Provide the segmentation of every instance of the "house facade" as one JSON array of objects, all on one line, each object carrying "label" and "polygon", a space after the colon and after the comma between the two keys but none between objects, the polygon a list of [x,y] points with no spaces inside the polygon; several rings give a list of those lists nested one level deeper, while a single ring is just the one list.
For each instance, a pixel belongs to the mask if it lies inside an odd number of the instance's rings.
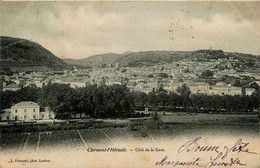
[{"label": "house facade", "polygon": [[39,120],[54,119],[55,117],[54,113],[47,108],[42,112],[40,112],[40,107],[37,103],[29,101],[23,101],[21,102],[16,104],[12,106],[11,107],[10,109],[6,109],[1,112],[0,115],[0,121],[22,121]]},{"label": "house facade", "polygon": [[10,120],[33,120],[40,119],[40,108],[38,104],[34,102],[28,101],[24,101],[19,103],[18,103],[12,106],[11,109]]},{"label": "house facade", "polygon": [[46,106],[45,111],[40,112],[40,114],[39,118],[43,120],[54,119],[55,119],[55,113],[54,115],[53,111],[49,110],[51,109],[47,107]]}]

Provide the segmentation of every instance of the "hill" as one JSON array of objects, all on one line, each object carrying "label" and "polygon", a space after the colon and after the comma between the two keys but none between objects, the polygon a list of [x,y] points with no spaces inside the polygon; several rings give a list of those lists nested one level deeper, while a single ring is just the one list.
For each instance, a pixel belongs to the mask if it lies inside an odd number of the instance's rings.
[{"label": "hill", "polygon": [[14,70],[19,71],[19,69],[29,68],[31,70],[61,70],[67,68],[68,66],[65,62],[40,45],[35,42],[33,42],[29,40],[16,38],[8,37],[1,36],[1,60],[0,58],[1,65],[1,72],[6,74],[8,70]]},{"label": "hill", "polygon": [[120,58],[124,56],[126,54],[122,53],[124,54],[109,53],[105,53],[107,54],[103,54],[91,56],[90,57],[77,60],[71,59],[64,59],[64,63],[65,62],[70,65],[75,65],[89,67],[102,67],[106,65],[110,64],[114,65],[115,61]]},{"label": "hill", "polygon": [[187,56],[191,54],[191,52],[187,51],[146,51],[142,52],[137,52],[131,53],[120,58],[115,61],[119,63],[119,66],[123,67],[128,66],[132,67],[139,66],[148,66],[157,64],[162,63],[168,63],[186,58]]},{"label": "hill", "polygon": [[[251,54],[247,54],[232,52],[225,52],[221,50],[198,50],[196,51],[153,51],[127,52],[120,54],[111,53],[96,55],[86,58],[78,60],[68,59],[63,60],[68,64],[72,65],[92,67],[103,67],[108,64],[114,65],[118,63],[120,67],[128,67],[147,66],[151,66],[162,63],[170,63],[174,61],[179,61],[185,59],[201,62],[208,61],[215,61],[220,59],[225,60],[225,59],[230,61],[236,62],[233,67],[245,69],[260,68],[260,56],[256,56]],[[219,67],[222,68],[224,67]]]},{"label": "hill", "polygon": [[115,63],[119,63],[119,66],[124,67],[128,66],[132,67],[139,66],[147,66],[154,65],[159,63],[163,63],[175,61],[180,60],[187,57],[187,55],[189,55],[193,52],[185,51],[154,51],[136,52],[132,52],[128,51],[121,54],[111,53],[104,54],[91,56],[87,58],[77,60],[71,59],[64,59],[65,62],[70,65],[86,66],[97,67],[103,67],[108,64],[115,65]]},{"label": "hill", "polygon": [[260,56],[258,56],[250,54],[239,53],[233,52],[225,52],[221,50],[199,50],[195,51],[151,51],[139,52],[131,53],[120,58],[115,61],[118,62],[120,67],[124,67],[129,66],[129,67],[144,66],[150,66],[162,63],[170,63],[174,61],[179,61],[185,59],[191,60],[199,62],[212,61],[222,60],[227,60],[227,62],[231,62],[236,63],[232,66],[235,68],[238,68],[246,70],[247,69],[251,69],[260,68]]}]

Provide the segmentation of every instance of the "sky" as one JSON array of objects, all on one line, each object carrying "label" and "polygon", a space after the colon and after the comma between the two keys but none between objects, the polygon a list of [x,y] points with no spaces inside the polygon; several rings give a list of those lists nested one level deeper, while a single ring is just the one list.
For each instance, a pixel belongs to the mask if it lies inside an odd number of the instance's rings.
[{"label": "sky", "polygon": [[189,51],[201,49],[221,49],[227,52],[239,52],[260,55],[260,2],[104,2],[100,1],[98,2],[2,2],[0,7],[1,11],[0,24],[1,36],[8,36],[28,39],[38,43],[60,58],[68,58],[79,59],[102,53],[123,53],[128,51],[139,52],[137,51],[160,50]]}]

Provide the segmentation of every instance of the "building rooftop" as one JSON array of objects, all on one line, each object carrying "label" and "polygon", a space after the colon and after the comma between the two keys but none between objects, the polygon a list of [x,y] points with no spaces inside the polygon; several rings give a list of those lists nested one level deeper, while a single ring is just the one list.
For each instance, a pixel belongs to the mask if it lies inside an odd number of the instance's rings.
[{"label": "building rooftop", "polygon": [[13,83],[10,84],[4,87],[7,88],[20,88],[17,84]]},{"label": "building rooftop", "polygon": [[18,107],[31,106],[29,107],[33,106],[33,107],[37,106],[38,108],[39,105],[37,103],[29,101],[23,101],[21,102],[16,104],[11,107]]},{"label": "building rooftop", "polygon": [[224,82],[217,82],[216,85],[219,86],[227,86],[228,84]]}]

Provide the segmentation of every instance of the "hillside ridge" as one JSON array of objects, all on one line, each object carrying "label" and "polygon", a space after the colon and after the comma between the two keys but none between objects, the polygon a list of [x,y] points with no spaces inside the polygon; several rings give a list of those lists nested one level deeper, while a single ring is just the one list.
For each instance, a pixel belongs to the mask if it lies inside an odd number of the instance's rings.
[{"label": "hillside ridge", "polygon": [[4,73],[8,70],[14,70],[19,71],[19,69],[23,69],[23,67],[29,67],[33,70],[35,66],[35,70],[39,69],[39,67],[46,67],[43,69],[56,70],[62,70],[68,67],[68,66],[63,60],[59,58],[39,44],[30,40],[23,39],[19,38],[15,38],[11,37],[1,36],[0,40],[1,44],[1,51],[0,49],[1,57],[1,72]]}]

